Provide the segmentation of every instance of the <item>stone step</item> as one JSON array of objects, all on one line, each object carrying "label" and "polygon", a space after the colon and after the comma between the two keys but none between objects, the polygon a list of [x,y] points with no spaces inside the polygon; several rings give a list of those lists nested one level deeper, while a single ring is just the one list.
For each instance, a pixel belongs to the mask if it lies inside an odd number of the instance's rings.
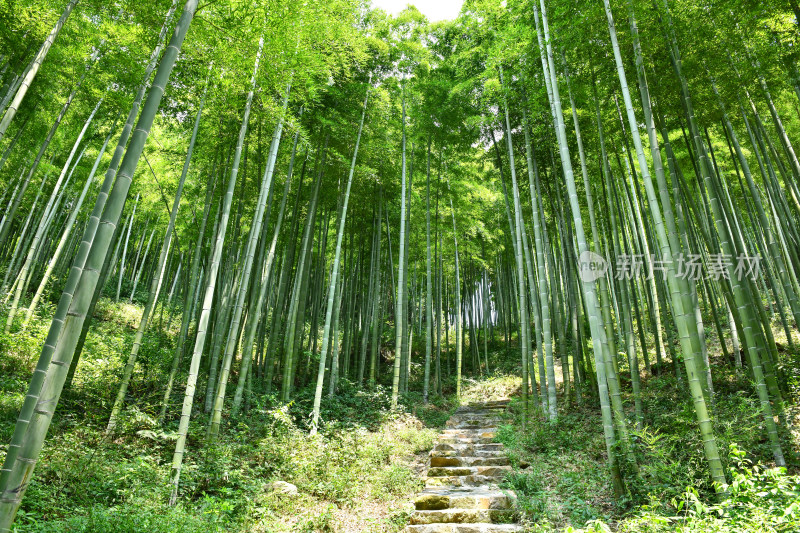
[{"label": "stone step", "polygon": [[503,408],[493,408],[491,409],[457,409],[452,416],[454,417],[469,416],[495,416],[502,417],[507,410]]},{"label": "stone step", "polygon": [[448,476],[426,477],[425,488],[465,487],[472,487],[487,486],[496,488],[497,484],[503,477],[480,475],[467,475],[463,476]]},{"label": "stone step", "polygon": [[[491,446],[488,444],[479,444],[475,445],[471,444],[456,445],[450,444],[442,444],[442,449],[433,448],[428,454],[432,457],[505,457],[506,453],[501,443],[500,447],[483,448],[482,446]],[[458,448],[456,449],[447,449],[449,448]]]},{"label": "stone step", "polygon": [[483,431],[497,431],[497,426],[482,426],[478,428],[444,428],[441,432],[447,435],[454,433],[479,433]]},{"label": "stone step", "polygon": [[501,491],[497,484],[512,470],[502,444],[493,441],[510,400],[496,401],[470,404],[459,408],[449,420],[430,453],[430,466],[425,483],[425,488],[415,499],[415,510],[410,516],[410,524],[403,531],[407,533],[515,533],[524,531],[520,525],[505,523],[514,520],[514,509],[515,497],[513,492]]},{"label": "stone step", "polygon": [[504,450],[504,445],[501,443],[488,442],[482,443],[478,443],[460,442],[456,439],[449,439],[457,442],[441,442],[441,441],[434,445],[433,451],[440,452],[446,451],[455,453],[466,456],[470,455],[474,456],[478,452],[490,452],[488,451],[500,452]]},{"label": "stone step", "polygon": [[471,412],[505,412],[508,406],[508,402],[500,404],[498,403],[476,404],[469,404],[463,405],[456,409],[456,413]]},{"label": "stone step", "polygon": [[503,420],[503,417],[495,415],[453,415],[445,424],[452,424],[460,422],[471,421],[482,422],[495,421],[499,421]]},{"label": "stone step", "polygon": [[469,457],[495,458],[500,457],[505,457],[504,450],[500,449],[480,450],[476,450],[472,449],[469,454],[462,451],[450,450],[433,450],[428,454],[432,457],[452,458]]},{"label": "stone step", "polygon": [[472,430],[497,429],[497,421],[489,423],[480,423],[466,422],[458,423],[446,426],[446,429],[461,430]]},{"label": "stone step", "polygon": [[464,489],[427,489],[418,495],[415,501],[415,509],[420,510],[466,509],[484,509],[505,510],[513,508],[514,497],[498,489],[479,487]]},{"label": "stone step", "polygon": [[512,470],[510,466],[446,466],[442,467],[433,467],[428,470],[427,477],[472,476],[470,475],[487,476],[494,476],[502,479],[506,474]]},{"label": "stone step", "polygon": [[472,402],[465,404],[460,405],[458,409],[473,409],[496,408],[505,408],[509,404],[510,400],[492,400],[494,401],[482,402]]},{"label": "stone step", "polygon": [[504,416],[500,412],[496,413],[457,413],[445,422],[450,424],[467,420],[471,420],[486,421],[491,420],[500,421],[504,420]]},{"label": "stone step", "polygon": [[449,418],[448,421],[453,421],[471,419],[502,419],[503,417],[502,410],[497,412],[468,412],[456,413]]},{"label": "stone step", "polygon": [[440,436],[438,440],[438,444],[447,444],[451,445],[466,444],[492,444],[495,435],[489,436],[460,437],[444,436]]},{"label": "stone step", "polygon": [[487,428],[453,428],[445,429],[439,437],[449,437],[462,438],[479,437],[494,438],[497,432],[495,427],[489,427]]},{"label": "stone step", "polygon": [[431,457],[430,462],[430,467],[461,467],[465,466],[469,467],[474,466],[505,466],[509,465],[509,461],[507,457],[502,455],[491,457],[459,456],[440,456],[436,455]]},{"label": "stone step", "polygon": [[415,511],[411,513],[410,519],[411,525],[441,523],[484,523],[509,522],[513,517],[513,510],[471,509],[444,509],[441,510]]},{"label": "stone step", "polygon": [[458,416],[456,415],[450,419],[445,423],[446,427],[451,427],[456,425],[468,423],[477,424],[481,424],[485,427],[490,425],[495,426],[504,419],[500,417],[494,416]]},{"label": "stone step", "polygon": [[481,405],[488,406],[501,406],[506,407],[510,404],[511,400],[509,399],[501,399],[499,400],[490,400],[483,402],[481,402]]},{"label": "stone step", "polygon": [[482,416],[463,416],[455,415],[449,419],[445,424],[453,424],[461,422],[471,421],[480,422],[486,422],[493,421],[497,422],[503,420],[503,418],[498,416],[488,416],[490,415]]},{"label": "stone step", "polygon": [[523,527],[515,524],[498,524],[484,523],[462,524],[440,523],[438,524],[410,525],[403,529],[404,533],[515,533],[524,531]]}]

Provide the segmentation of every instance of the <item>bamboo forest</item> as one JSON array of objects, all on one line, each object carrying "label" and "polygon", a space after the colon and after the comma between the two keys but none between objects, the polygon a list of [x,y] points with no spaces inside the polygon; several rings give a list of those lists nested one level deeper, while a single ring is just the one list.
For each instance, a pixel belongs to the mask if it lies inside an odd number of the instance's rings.
[{"label": "bamboo forest", "polygon": [[422,533],[562,532],[800,532],[800,36],[800,2],[793,0],[446,0],[413,4],[385,0],[0,0],[0,532],[391,532]]}]

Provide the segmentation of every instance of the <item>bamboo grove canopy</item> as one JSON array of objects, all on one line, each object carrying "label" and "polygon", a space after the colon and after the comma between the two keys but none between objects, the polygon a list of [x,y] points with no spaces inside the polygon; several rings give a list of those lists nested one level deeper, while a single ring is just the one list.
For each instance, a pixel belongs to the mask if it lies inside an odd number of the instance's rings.
[{"label": "bamboo grove canopy", "polygon": [[[726,478],[714,431],[714,369],[708,358],[707,330],[730,331],[731,349],[723,342],[724,363],[746,375],[775,465],[785,465],[782,443],[792,368],[782,363],[772,326],[776,322],[791,348],[800,317],[800,166],[794,145],[800,128],[800,74],[797,67],[800,11],[795,1],[603,0],[467,0],[456,20],[431,23],[413,6],[393,17],[363,1],[34,0],[2,3],[0,14],[0,266],[4,338],[25,338],[33,316],[52,316],[0,473],[0,531],[10,531],[63,393],[71,387],[100,297],[142,305],[133,346],[124,353],[105,432],[112,437],[127,407],[140,351],[148,337],[176,325],[177,339],[160,367],[162,389],[149,406],[175,438],[170,503],[182,498],[180,480],[189,432],[201,428],[212,442],[234,421],[246,418],[257,395],[288,403],[308,389],[314,396],[310,431],[324,427],[323,407],[347,382],[364,391],[384,387],[397,407],[411,390],[428,397],[461,392],[462,379],[494,372],[487,343],[499,341],[515,356],[526,411],[539,411],[555,422],[575,404],[599,405],[610,478],[619,499],[637,473],[630,435],[647,416],[640,396],[649,375],[674,373],[682,396],[692,401],[706,479],[722,491]],[[633,406],[625,406],[621,390],[632,390]]]}]

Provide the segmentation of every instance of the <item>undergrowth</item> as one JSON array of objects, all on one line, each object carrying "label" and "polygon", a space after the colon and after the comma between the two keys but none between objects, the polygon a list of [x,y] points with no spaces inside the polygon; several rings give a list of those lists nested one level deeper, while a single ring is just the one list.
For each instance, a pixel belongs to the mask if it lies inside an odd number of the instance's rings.
[{"label": "undergrowth", "polygon": [[530,531],[549,531],[692,532],[711,531],[723,533],[800,531],[800,464],[797,438],[782,427],[781,435],[788,468],[776,468],[762,424],[757,397],[741,374],[717,360],[714,370],[715,385],[714,430],[728,482],[721,497],[714,491],[706,465],[690,399],[671,373],[648,377],[642,389],[642,399],[645,418],[640,428],[635,423],[629,390],[623,389],[631,445],[630,454],[620,448],[616,449],[626,486],[626,497],[615,501],[607,467],[607,457],[599,409],[593,399],[591,405],[560,407],[557,421],[548,421],[537,408],[525,413],[521,399],[514,400],[507,424],[499,430],[498,439],[506,445],[514,470],[503,485],[518,495],[517,508]]},{"label": "undergrowth", "polygon": [[[178,325],[170,312],[159,314],[160,332],[146,335],[125,406],[112,441],[103,432],[123,363],[130,348],[141,308],[102,299],[71,389],[65,392],[16,524],[18,532],[163,532],[400,531],[407,523],[413,494],[421,489],[426,455],[437,432],[457,407],[454,378],[443,380],[444,398],[433,395],[427,405],[417,390],[400,396],[400,408],[392,411],[389,381],[368,392],[343,379],[336,395],[322,403],[320,433],[309,435],[313,387],[297,390],[291,403],[281,403],[275,394],[259,394],[249,397],[249,412],[230,420],[218,441],[207,443],[201,393],[190,428],[178,506],[168,506],[170,464],[175,441],[177,398],[163,427],[155,419]],[[800,530],[800,484],[797,436],[780,426],[789,470],[774,468],[758,411],[758,399],[743,377],[714,355],[714,430],[727,475],[726,497],[717,497],[709,480],[690,400],[670,371],[643,378],[642,399],[645,416],[641,428],[627,412],[633,462],[622,460],[627,496],[617,501],[613,496],[599,411],[585,389],[583,405],[564,406],[561,395],[557,422],[548,422],[531,400],[527,413],[518,395],[520,383],[515,350],[493,347],[488,355],[492,372],[477,378],[463,378],[461,404],[514,396],[506,423],[497,436],[505,445],[514,470],[503,486],[516,492],[519,515],[529,531],[711,532],[787,532]],[[44,305],[25,335],[0,335],[0,444],[7,443],[53,309]],[[793,399],[800,389],[792,354],[784,353],[783,371]],[[631,409],[630,382],[621,374],[624,403]],[[411,378],[418,378],[423,371],[415,355]],[[294,485],[297,492],[281,490],[276,480]],[[787,400],[789,418],[798,416],[793,402]]]},{"label": "undergrowth", "polygon": [[[178,506],[168,507],[170,466],[176,438],[178,401],[174,398],[170,414],[175,415],[160,427],[156,420],[163,382],[172,357],[177,321],[164,312],[164,331],[146,335],[124,409],[112,441],[102,434],[141,311],[139,307],[101,299],[72,387],[63,395],[33,479],[15,525],[20,532],[87,532],[110,533],[169,532],[398,531],[407,524],[413,494],[422,487],[421,466],[439,428],[457,406],[452,400],[436,399],[424,406],[416,392],[401,398],[401,408],[392,411],[390,394],[382,384],[370,393],[361,391],[344,379],[335,397],[323,402],[321,431],[313,437],[308,434],[314,388],[300,389],[290,404],[280,403],[274,395],[253,395],[248,413],[230,421],[217,442],[207,443],[201,393],[190,426]],[[49,323],[50,307],[44,307],[32,322],[26,335],[0,335],[0,458],[2,462],[29,379]],[[297,494],[286,494],[274,487],[275,480],[295,485]]]}]

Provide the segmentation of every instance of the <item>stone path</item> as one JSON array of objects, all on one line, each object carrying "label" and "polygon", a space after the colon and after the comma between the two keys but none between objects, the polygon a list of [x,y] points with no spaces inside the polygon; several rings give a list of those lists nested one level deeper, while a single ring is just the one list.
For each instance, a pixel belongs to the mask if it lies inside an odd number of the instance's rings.
[{"label": "stone path", "polygon": [[430,467],[427,475],[425,488],[415,499],[415,511],[411,514],[410,523],[405,529],[405,533],[488,533],[523,532],[522,526],[510,523],[513,519],[513,493],[500,490],[497,485],[511,469],[502,444],[493,442],[500,416],[507,407],[508,399],[461,406],[451,418],[430,454]]}]

